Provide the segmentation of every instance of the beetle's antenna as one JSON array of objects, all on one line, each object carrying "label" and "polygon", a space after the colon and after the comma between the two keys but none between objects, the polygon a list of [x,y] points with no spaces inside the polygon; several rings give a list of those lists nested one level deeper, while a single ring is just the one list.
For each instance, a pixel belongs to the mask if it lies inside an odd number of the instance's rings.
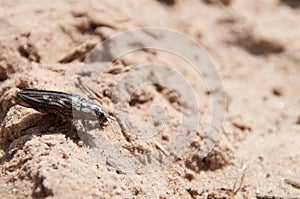
[{"label": "beetle's antenna", "polygon": [[100,95],[88,86],[82,82],[83,81],[79,78],[78,77],[78,81],[81,86],[89,93],[92,95],[93,95],[94,98],[100,103],[101,103],[100,98],[102,98]]}]

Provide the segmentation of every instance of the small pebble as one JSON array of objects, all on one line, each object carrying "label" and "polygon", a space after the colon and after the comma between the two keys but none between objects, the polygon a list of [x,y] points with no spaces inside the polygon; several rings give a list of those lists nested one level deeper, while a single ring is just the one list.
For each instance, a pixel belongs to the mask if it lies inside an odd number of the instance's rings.
[{"label": "small pebble", "polygon": [[282,96],[283,93],[281,88],[277,87],[275,87],[272,89],[272,93],[276,96]]},{"label": "small pebble", "polygon": [[83,147],[84,145],[83,141],[78,141],[77,144],[79,147]]}]

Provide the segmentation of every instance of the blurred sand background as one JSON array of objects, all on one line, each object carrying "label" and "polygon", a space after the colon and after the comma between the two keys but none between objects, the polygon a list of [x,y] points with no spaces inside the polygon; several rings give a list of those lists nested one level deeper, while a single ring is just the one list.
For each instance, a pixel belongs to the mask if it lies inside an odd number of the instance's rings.
[{"label": "blurred sand background", "polygon": [[[0,5],[0,148],[0,198],[189,198],[300,198],[300,192],[300,14],[300,2],[296,0],[196,0],[184,1],[177,0],[101,1],[51,0],[37,1],[1,0]],[[72,92],[73,81],[83,60],[96,44],[121,32],[135,28],[150,27],[168,28],[182,33],[193,39],[205,48],[218,67],[224,84],[227,100],[227,112],[221,136],[216,146],[204,160],[195,152],[158,171],[144,174],[128,174],[117,171],[113,168],[99,163],[88,155],[89,151],[67,124],[60,123],[54,118],[14,104],[17,88],[35,88]],[[118,74],[123,74],[133,66],[141,63],[156,62],[174,65],[193,82],[194,77],[183,62],[176,57],[160,52],[145,51],[122,57],[113,66],[100,82],[99,92],[104,106],[109,107],[111,99],[107,89],[114,81]],[[136,101],[130,108],[137,114],[133,121],[142,124],[148,112],[142,111],[149,109],[154,100],[162,99],[161,104],[171,110],[174,102],[171,94],[162,90],[156,90],[150,87],[137,94]],[[210,99],[205,86],[196,84],[193,88],[198,92],[199,102],[199,110],[203,117],[201,124],[204,130],[210,114]],[[106,125],[101,133],[111,135],[111,129]],[[176,128],[169,117],[168,129]],[[163,138],[168,138],[168,132],[163,132]],[[126,143],[128,148],[132,147],[131,143]],[[174,108],[174,116],[178,113]]]}]

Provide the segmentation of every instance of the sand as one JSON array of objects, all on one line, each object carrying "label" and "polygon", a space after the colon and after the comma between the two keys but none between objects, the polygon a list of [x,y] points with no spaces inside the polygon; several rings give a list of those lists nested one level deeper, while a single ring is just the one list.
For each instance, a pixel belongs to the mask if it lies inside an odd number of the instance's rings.
[{"label": "sand", "polygon": [[[300,198],[300,49],[300,3],[296,0],[263,0],[257,1],[235,0],[221,0],[159,1],[151,0],[129,1],[75,1],[1,0],[0,5],[0,161],[0,198],[281,198]],[[189,63],[176,55],[157,49],[149,49],[128,53],[114,61],[105,72],[85,65],[90,60],[100,59],[100,68],[111,61],[104,59],[112,55],[101,52],[96,56],[92,56],[93,49],[100,43],[125,31],[147,27],[158,27],[179,32],[202,46],[213,61],[220,75],[226,98],[226,113],[220,136],[212,150],[203,157],[202,150],[213,112],[211,98],[215,93],[205,85],[206,74],[201,77],[195,73]],[[18,105],[16,91],[25,88],[55,90],[91,97],[87,92],[74,86],[78,76],[97,91],[100,105],[110,114],[115,114],[117,120],[101,126],[91,120],[86,123],[78,121],[73,123],[61,121],[56,115],[46,114]],[[145,79],[165,81],[175,86],[175,90],[153,84],[143,85],[136,76],[127,75],[138,66],[153,63],[168,66],[186,80],[194,92],[198,108],[190,108],[191,97],[186,93],[179,92],[179,83],[166,71],[152,68]],[[181,123],[181,110],[186,114],[200,114],[199,125],[194,137],[187,146],[180,145],[175,154],[168,154],[167,145],[175,138]],[[138,170],[133,166],[134,162],[117,155],[119,150],[141,158]],[[144,134],[159,129],[153,139],[140,139],[132,136],[132,132]],[[138,87],[125,105],[118,105],[133,87]],[[130,83],[112,92],[124,76],[129,77]],[[154,159],[162,157],[170,161],[157,165]],[[113,151],[109,144],[113,144],[117,150]],[[116,158],[124,164],[120,167]],[[159,40],[161,36],[151,35]],[[97,146],[99,150],[93,150],[93,146]],[[147,127],[152,121],[154,126]],[[185,126],[188,132],[191,127]],[[106,155],[100,154],[99,149]],[[143,127],[140,131],[135,129]]]}]

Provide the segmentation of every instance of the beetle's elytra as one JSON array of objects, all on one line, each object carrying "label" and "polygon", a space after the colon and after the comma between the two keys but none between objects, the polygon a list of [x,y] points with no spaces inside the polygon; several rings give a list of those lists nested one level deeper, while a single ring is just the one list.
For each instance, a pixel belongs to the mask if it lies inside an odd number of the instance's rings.
[{"label": "beetle's elytra", "polygon": [[89,100],[78,95],[72,94],[56,91],[43,90],[29,89],[18,90],[17,93],[18,98],[17,103],[23,106],[34,109],[40,112],[57,114],[59,116],[64,120],[78,119],[91,120],[98,120],[101,124],[107,121],[109,116],[103,109],[101,106]]}]

